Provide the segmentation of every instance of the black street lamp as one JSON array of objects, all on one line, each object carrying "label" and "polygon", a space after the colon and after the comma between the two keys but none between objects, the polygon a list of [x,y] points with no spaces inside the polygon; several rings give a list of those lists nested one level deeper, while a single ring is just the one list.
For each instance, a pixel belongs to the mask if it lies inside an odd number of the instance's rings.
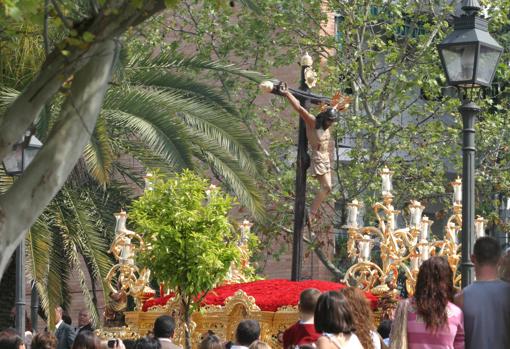
[{"label": "black street lamp", "polygon": [[463,289],[473,281],[473,265],[470,260],[470,256],[473,244],[474,218],[474,198],[475,184],[474,180],[475,166],[475,132],[474,125],[476,117],[480,112],[480,108],[471,100],[468,92],[479,87],[490,87],[503,49],[488,31],[488,20],[478,15],[481,8],[477,0],[463,0],[462,9],[465,13],[453,19],[454,31],[447,36],[438,46],[441,62],[449,84],[458,88],[462,99],[462,105],[459,109],[463,119],[463,169],[462,192],[462,257],[461,272]]},{"label": "black street lamp", "polygon": [[[34,136],[29,133],[19,142],[14,144],[11,152],[7,154],[3,162],[5,173],[10,176],[17,176],[22,174],[34,158],[42,146],[42,143]],[[16,297],[15,308],[16,310],[15,325],[16,330],[24,339],[25,329],[25,246],[24,241],[21,241],[16,250],[16,270],[15,293]],[[31,291],[36,293],[35,284]],[[32,317],[32,321],[36,327],[36,322]],[[35,302],[34,297],[32,297],[32,302]]]}]

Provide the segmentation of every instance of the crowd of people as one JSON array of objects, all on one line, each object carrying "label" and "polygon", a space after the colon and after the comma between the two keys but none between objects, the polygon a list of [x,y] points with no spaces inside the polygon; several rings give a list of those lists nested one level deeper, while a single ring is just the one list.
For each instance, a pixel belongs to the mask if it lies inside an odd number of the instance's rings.
[{"label": "crowd of people", "polygon": [[[510,257],[504,256],[497,241],[490,237],[482,237],[476,241],[471,259],[474,265],[476,281],[459,292],[455,292],[453,272],[446,258],[435,256],[423,262],[418,273],[414,296],[400,301],[391,319],[384,319],[376,329],[372,311],[364,293],[357,288],[349,287],[336,291],[321,292],[316,289],[307,289],[301,293],[298,306],[300,319],[283,333],[280,339],[284,349],[465,349],[510,349],[510,282],[506,279],[509,265],[501,269],[501,261]],[[61,307],[56,309],[56,329],[54,333],[46,332],[37,333],[31,340],[31,349],[182,349],[173,340],[175,325],[174,319],[167,315],[160,316],[154,323],[152,334],[134,341],[117,339],[101,342],[94,333],[88,313],[80,311],[79,328],[74,329],[64,321]],[[268,344],[260,340],[261,330],[260,325],[256,320],[248,319],[238,323],[233,342],[226,342],[211,331],[204,334],[198,348],[203,349],[271,349]],[[0,349],[25,349],[25,343],[13,329],[0,332]]]}]

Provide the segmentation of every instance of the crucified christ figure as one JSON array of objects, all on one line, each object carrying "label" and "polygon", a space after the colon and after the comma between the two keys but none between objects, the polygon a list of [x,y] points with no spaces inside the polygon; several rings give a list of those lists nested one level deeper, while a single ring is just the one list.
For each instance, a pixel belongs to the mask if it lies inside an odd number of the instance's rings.
[{"label": "crucified christ figure", "polygon": [[282,95],[287,98],[291,105],[299,114],[304,121],[306,126],[306,133],[310,149],[310,169],[312,176],[318,179],[320,185],[320,189],[316,195],[310,207],[310,214],[308,218],[309,223],[317,218],[319,209],[322,203],[332,190],[331,176],[331,171],[329,147],[330,137],[330,127],[334,122],[338,121],[339,112],[345,110],[349,105],[350,97],[342,96],[338,92],[332,99],[331,106],[324,106],[316,117],[302,107],[298,99],[287,89],[283,89]]}]

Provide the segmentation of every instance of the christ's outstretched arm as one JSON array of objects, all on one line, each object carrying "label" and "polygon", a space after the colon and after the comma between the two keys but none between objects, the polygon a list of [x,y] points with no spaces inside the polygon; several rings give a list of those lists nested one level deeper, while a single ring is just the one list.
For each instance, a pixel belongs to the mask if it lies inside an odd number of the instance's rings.
[{"label": "christ's outstretched arm", "polygon": [[301,106],[299,100],[295,98],[293,94],[289,91],[288,90],[283,93],[283,94],[289,101],[291,105],[299,114],[307,125],[308,126],[312,128],[315,128],[316,122],[316,117],[311,114],[304,108]]}]

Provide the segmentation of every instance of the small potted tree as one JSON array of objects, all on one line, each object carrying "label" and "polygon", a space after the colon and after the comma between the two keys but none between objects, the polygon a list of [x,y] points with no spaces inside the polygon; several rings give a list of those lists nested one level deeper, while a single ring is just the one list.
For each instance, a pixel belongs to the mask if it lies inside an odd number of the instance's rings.
[{"label": "small potted tree", "polygon": [[181,302],[183,318],[185,325],[185,347],[191,349],[191,335],[190,331],[191,315],[200,305],[207,292],[223,281],[232,262],[236,263],[239,259],[239,250],[236,245],[237,240],[235,232],[227,216],[232,206],[234,199],[192,172],[186,170],[169,179],[156,174],[153,178],[151,188],[133,202],[130,214],[138,232],[142,233],[147,247],[138,256],[138,264],[149,268],[156,279],[175,291]]}]

